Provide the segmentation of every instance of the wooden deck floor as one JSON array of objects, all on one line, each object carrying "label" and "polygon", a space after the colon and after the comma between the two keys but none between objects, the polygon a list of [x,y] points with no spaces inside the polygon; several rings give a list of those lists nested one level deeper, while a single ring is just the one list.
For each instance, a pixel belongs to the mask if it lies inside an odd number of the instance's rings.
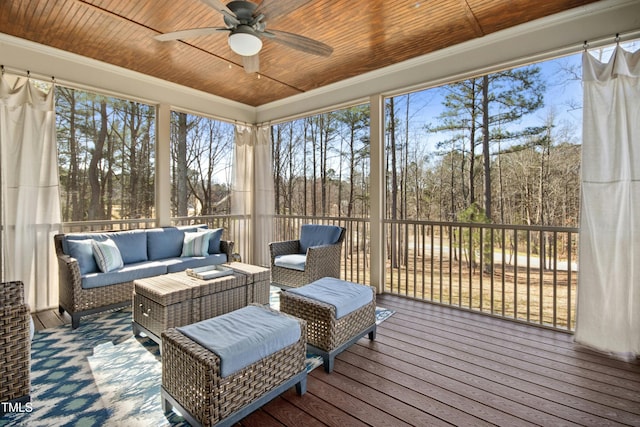
[{"label": "wooden deck floor", "polygon": [[[336,358],[334,373],[328,375],[319,367],[310,374],[307,393],[299,398],[292,389],[243,420],[242,426],[394,426],[438,426],[443,425],[476,426],[494,425],[509,426],[564,426],[577,425],[594,426],[625,425],[640,426],[640,361],[625,362],[575,345],[571,335],[385,294],[377,297],[378,305],[396,310],[396,314],[380,325],[374,342],[363,339]],[[50,327],[70,320],[53,311],[38,314],[36,328]]]}]

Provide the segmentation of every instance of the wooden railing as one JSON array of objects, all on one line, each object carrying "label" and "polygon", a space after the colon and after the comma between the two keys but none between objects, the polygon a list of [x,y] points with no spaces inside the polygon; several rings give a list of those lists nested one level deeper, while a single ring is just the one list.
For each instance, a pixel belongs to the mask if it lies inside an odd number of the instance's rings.
[{"label": "wooden railing", "polygon": [[[451,306],[560,330],[571,331],[575,328],[578,229],[571,228],[420,221],[397,221],[385,220],[383,224],[385,240],[385,292]],[[279,215],[274,217],[273,242],[298,238],[301,224],[309,223],[341,225],[347,229],[342,258],[342,279],[370,285],[370,221],[366,218],[292,216]],[[246,250],[250,247],[249,218],[244,216],[217,215],[209,216],[172,218],[172,225],[207,224],[211,228],[225,228],[224,238],[235,242],[235,248],[246,260]],[[153,218],[136,220],[96,221],[65,224],[65,232],[114,229],[130,229],[156,226]]]},{"label": "wooden railing", "polygon": [[[577,277],[577,257],[578,229],[572,228],[416,221],[397,221],[385,220],[384,225],[386,264],[383,269],[386,273],[384,291],[395,294],[566,331],[574,330]],[[296,239],[303,223],[339,224],[348,230],[343,248],[342,277],[347,280],[370,284],[370,223],[368,219],[331,217],[275,216],[274,240]]]}]

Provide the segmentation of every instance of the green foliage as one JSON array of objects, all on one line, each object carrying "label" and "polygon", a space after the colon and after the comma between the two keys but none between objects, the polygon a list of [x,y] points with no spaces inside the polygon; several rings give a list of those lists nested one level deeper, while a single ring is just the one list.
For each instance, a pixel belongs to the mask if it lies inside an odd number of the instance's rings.
[{"label": "green foliage", "polygon": [[[463,227],[459,243],[467,261],[475,268],[479,262],[479,251],[481,244],[481,233],[483,233],[483,229],[479,227]],[[473,203],[458,214],[458,220],[462,223],[469,223],[486,224],[491,223],[485,212],[478,203]],[[483,247],[485,264],[490,263],[492,252],[490,241],[485,238],[482,242]]]},{"label": "green foliage", "polygon": [[460,222],[471,223],[484,223],[486,224],[491,222],[487,216],[483,208],[477,203],[472,203],[465,209],[458,214],[458,219]]}]

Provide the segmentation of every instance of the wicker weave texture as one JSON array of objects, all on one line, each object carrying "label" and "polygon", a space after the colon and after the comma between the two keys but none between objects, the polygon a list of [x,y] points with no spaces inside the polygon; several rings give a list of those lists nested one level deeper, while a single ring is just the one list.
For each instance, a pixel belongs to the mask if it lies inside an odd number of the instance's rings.
[{"label": "wicker weave texture", "polygon": [[81,275],[77,260],[63,253],[62,244],[63,234],[54,235],[54,244],[57,256],[59,276],[59,305],[73,317],[78,313],[96,309],[102,307],[107,307],[116,304],[123,304],[131,300],[133,285],[132,281],[122,283],[109,286],[87,289],[82,288],[81,281]]},{"label": "wicker weave texture", "polygon": [[30,394],[30,308],[24,301],[24,284],[18,281],[0,283],[0,403],[24,397]]},{"label": "wicker weave texture", "polygon": [[307,342],[312,345],[327,352],[331,351],[348,341],[363,330],[375,323],[375,289],[371,287],[373,297],[370,303],[336,320],[335,306],[284,291],[280,293],[280,311],[305,320],[307,324]]},{"label": "wicker weave texture", "polygon": [[305,270],[303,271],[275,266],[275,258],[281,255],[296,254],[300,253],[300,240],[292,240],[288,241],[274,242],[269,244],[271,259],[271,282],[277,285],[282,285],[290,287],[298,287],[303,286],[324,277],[329,277],[340,278],[340,266],[342,246],[342,241],[344,240],[345,231],[344,227],[339,241],[335,244],[312,247],[308,248],[306,255]]},{"label": "wicker weave texture", "polygon": [[168,305],[169,306],[162,305],[145,295],[139,292],[133,291],[133,317],[134,321],[157,335],[168,328],[173,327],[181,326],[193,323],[193,305],[191,299]]},{"label": "wicker weave texture", "polygon": [[[166,305],[159,303],[153,299],[156,295],[146,293],[153,290],[153,286],[149,286],[159,280],[150,282],[146,279],[136,281],[135,291],[133,295],[133,320],[158,336],[164,331],[170,328],[182,326],[220,315],[247,306],[247,289],[246,285],[198,297],[191,297]],[[172,274],[157,277],[153,279],[171,280]],[[147,284],[147,286],[138,286],[142,283]],[[191,290],[196,291],[197,286]],[[206,281],[200,281],[205,285]]]},{"label": "wicker weave texture", "polygon": [[[182,326],[224,314],[252,303],[269,304],[269,294],[268,269],[246,265],[245,269],[232,275],[208,280],[200,280],[181,272],[135,280],[133,295],[133,320],[159,337],[162,332],[170,328]],[[236,262],[229,265],[236,268]],[[255,278],[262,279],[256,282]]]},{"label": "wicker weave texture", "polygon": [[268,279],[257,282],[254,282],[254,284],[248,287],[248,291],[252,293],[248,296],[250,301],[256,303],[265,305],[269,304],[270,294],[270,283]]},{"label": "wicker weave texture", "polygon": [[220,360],[218,356],[185,336],[173,328],[162,333],[162,384],[169,394],[175,399],[196,419],[204,426],[213,425],[300,372],[305,368],[306,342],[306,325],[304,321],[297,319],[300,325],[301,336],[299,341],[227,377],[220,377]]}]

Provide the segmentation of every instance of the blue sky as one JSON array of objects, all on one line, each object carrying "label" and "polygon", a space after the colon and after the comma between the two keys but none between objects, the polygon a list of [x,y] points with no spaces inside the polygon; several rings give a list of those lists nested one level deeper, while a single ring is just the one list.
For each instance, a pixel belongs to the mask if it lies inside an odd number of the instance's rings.
[{"label": "blue sky", "polygon": [[[557,124],[565,124],[573,130],[575,141],[579,142],[581,129],[582,113],[582,89],[580,80],[580,74],[581,53],[576,54],[547,61],[537,64],[541,70],[541,77],[546,83],[546,91],[544,97],[544,107],[523,119],[518,125],[520,127],[540,125],[544,122],[549,108],[553,108],[557,116]],[[410,94],[410,109],[409,113],[410,131],[414,140],[418,138],[423,146],[425,154],[433,152],[438,141],[442,137],[424,132],[424,127],[429,124],[433,125],[437,124],[437,118],[444,109],[443,104],[446,91],[442,86]],[[400,119],[405,120],[405,96],[396,97],[397,113],[401,115]],[[570,69],[574,74],[570,73]]]}]

